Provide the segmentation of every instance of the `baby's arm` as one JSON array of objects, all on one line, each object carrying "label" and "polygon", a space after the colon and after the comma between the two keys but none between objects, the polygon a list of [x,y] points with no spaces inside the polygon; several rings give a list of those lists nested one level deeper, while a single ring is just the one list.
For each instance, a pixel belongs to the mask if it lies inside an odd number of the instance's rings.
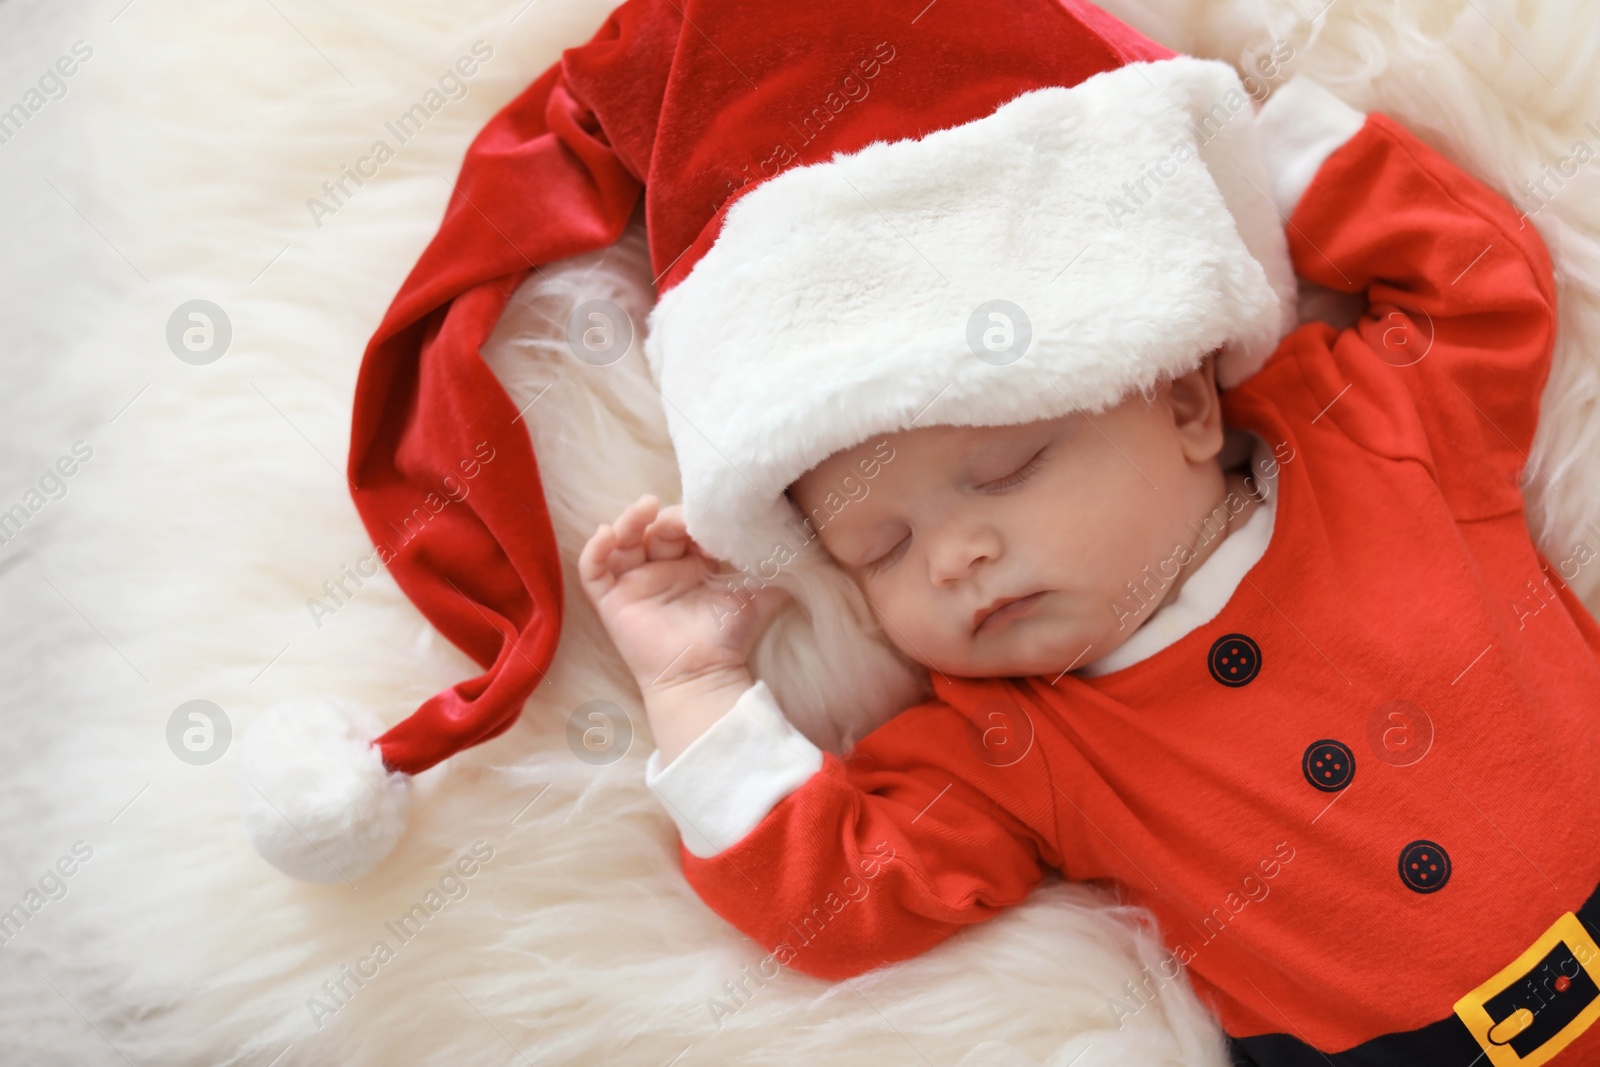
[{"label": "baby's arm", "polygon": [[1274,182],[1272,194],[1284,216],[1295,273],[1325,287],[1367,295],[1368,309],[1356,325],[1334,337],[1330,326],[1306,327],[1286,340],[1277,357],[1297,359],[1329,422],[1374,451],[1396,458],[1411,457],[1428,464],[1458,520],[1481,518],[1520,509],[1519,477],[1536,427],[1540,396],[1548,375],[1555,325],[1555,295],[1550,259],[1536,231],[1507,202],[1386,115],[1358,113],[1315,84],[1298,77],[1281,88],[1259,114],[1263,148]]},{"label": "baby's arm", "polygon": [[[766,621],[761,617],[739,640],[721,640],[712,606],[719,594],[711,587],[712,561],[688,567],[699,551],[681,530],[681,512],[652,523],[655,503],[646,497],[611,527],[601,527],[582,554],[579,573],[637,676],[650,678],[658,660],[671,661],[686,642],[699,642],[696,664],[716,666],[679,678],[675,669],[645,692],[646,709],[659,745],[647,763],[647,780],[681,831],[684,875],[708,905],[787,965],[820,977],[842,978],[922,952],[960,929],[1021,901],[1059,858],[1054,852],[1054,792],[1038,750],[1014,757],[954,709],[936,702],[909,709],[867,736],[845,760],[820,750],[786,720],[765,683],[749,683],[742,657]],[[998,721],[989,728],[1027,734],[1019,721]]]},{"label": "baby's arm", "polygon": [[[958,711],[938,702],[914,706],[873,731],[844,759],[817,750],[784,719],[765,683],[758,683],[733,711],[664,769],[652,755],[646,777],[680,828],[684,876],[713,910],[774,954],[778,962],[815,976],[837,980],[920,954],[957,932],[1024,900],[1048,868],[1062,866],[1055,842],[1055,795],[1041,752],[1032,748],[1016,760]],[[1003,726],[1012,742],[1030,733],[1016,717]]]}]

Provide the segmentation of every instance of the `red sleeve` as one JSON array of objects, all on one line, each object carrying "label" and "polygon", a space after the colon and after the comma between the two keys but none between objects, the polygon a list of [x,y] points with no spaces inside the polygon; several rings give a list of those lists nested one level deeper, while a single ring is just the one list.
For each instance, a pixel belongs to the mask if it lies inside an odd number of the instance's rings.
[{"label": "red sleeve", "polygon": [[665,84],[639,56],[670,56],[676,29],[645,4],[633,1],[617,9],[587,45],[571,50],[488,123],[466,153],[440,228],[398,293],[366,350],[356,388],[347,475],[357,508],[383,562],[404,591],[439,631],[487,671],[440,693],[377,740],[387,768],[416,774],[462,748],[498,735],[511,726],[551,660],[561,631],[563,594],[560,559],[526,425],[479,352],[520,280],[540,265],[607,246],[619,237],[644,188],[629,162],[639,154],[624,131],[607,130],[574,83],[593,82],[602,68],[647,99]]},{"label": "red sleeve", "polygon": [[[1555,293],[1550,258],[1536,231],[1505,201],[1387,116],[1376,113],[1321,166],[1288,222],[1289,246],[1297,274],[1330,289],[1365,293],[1369,306],[1357,324],[1335,335],[1329,326],[1305,328],[1286,341],[1325,408],[1320,415],[1369,449],[1392,458],[1412,457],[1428,465],[1458,520],[1483,518],[1521,508],[1520,479],[1536,427],[1541,393],[1548,376],[1555,329]],[[1329,341],[1331,360],[1318,338]]]},{"label": "red sleeve", "polygon": [[1023,901],[1048,867],[1060,867],[1055,841],[1054,791],[1038,748],[1001,767],[975,725],[947,704],[912,707],[867,736],[846,759],[825,752],[821,769],[769,812],[757,826],[734,845],[706,859],[680,847],[685,876],[706,903],[736,927],[773,952],[779,963],[821,978],[839,979],[920,954],[964,927],[993,917],[1000,909]]}]

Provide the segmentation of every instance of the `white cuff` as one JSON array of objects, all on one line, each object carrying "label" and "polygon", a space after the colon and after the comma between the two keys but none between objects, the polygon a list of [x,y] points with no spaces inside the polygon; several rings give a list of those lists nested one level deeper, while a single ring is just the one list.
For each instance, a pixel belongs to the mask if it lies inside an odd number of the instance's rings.
[{"label": "white cuff", "polygon": [[738,842],[784,798],[795,791],[823,766],[822,751],[788,722],[764,681],[757,681],[739,697],[733,707],[663,769],[658,748],[646,761],[645,779],[680,830],[685,847],[696,857],[709,858]]},{"label": "white cuff", "polygon": [[1295,76],[1279,88],[1260,109],[1257,121],[1263,159],[1272,180],[1275,205],[1285,217],[1290,215],[1317,172],[1330,155],[1359,131],[1365,122],[1366,115],[1349,106],[1328,90],[1305,76]]}]

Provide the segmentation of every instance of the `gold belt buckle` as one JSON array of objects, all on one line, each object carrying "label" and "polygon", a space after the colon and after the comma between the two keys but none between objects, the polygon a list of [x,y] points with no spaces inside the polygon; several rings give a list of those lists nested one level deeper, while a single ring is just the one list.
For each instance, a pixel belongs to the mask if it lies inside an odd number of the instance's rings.
[{"label": "gold belt buckle", "polygon": [[1600,1017],[1600,947],[1574,913],[1566,912],[1551,925],[1528,949],[1494,976],[1456,1002],[1453,1009],[1486,1054],[1492,1067],[1536,1067],[1549,1061]]}]

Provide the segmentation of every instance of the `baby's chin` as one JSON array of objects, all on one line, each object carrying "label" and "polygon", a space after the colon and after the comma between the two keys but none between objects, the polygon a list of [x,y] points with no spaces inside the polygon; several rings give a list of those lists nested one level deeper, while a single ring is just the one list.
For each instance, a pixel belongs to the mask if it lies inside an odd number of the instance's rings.
[{"label": "baby's chin", "polygon": [[941,662],[924,664],[944,674],[969,678],[1024,677],[1044,676],[1053,679],[1069,670],[1084,666],[1101,655],[1093,635],[1086,636],[1088,628],[1040,618],[1035,626],[1012,626],[1007,633],[968,637],[964,648],[955,654],[933,657]]}]

